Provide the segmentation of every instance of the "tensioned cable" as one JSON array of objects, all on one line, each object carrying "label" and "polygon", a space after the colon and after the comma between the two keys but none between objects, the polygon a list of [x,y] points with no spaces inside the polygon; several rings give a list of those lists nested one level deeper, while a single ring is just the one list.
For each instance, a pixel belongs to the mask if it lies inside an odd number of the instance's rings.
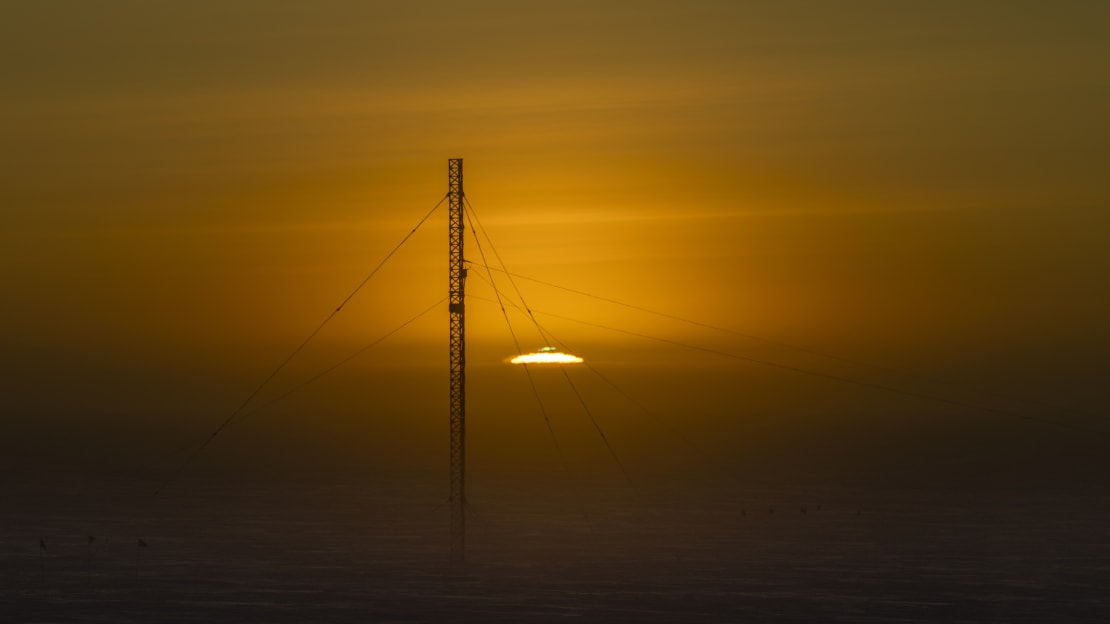
[{"label": "tensioned cable", "polygon": [[[283,400],[298,391],[323,377],[359,356],[368,350],[374,347],[425,315],[446,301],[446,296],[435,303],[359,349],[347,357],[291,388],[285,392],[273,398],[269,401],[242,415],[244,418],[254,415]],[[161,485],[156,494],[173,480],[172,479]]]},{"label": "tensioned cable", "polygon": [[[621,301],[539,279],[514,273],[510,274],[504,268],[484,267],[497,271],[522,279],[575,294],[661,317],[771,345],[860,367],[867,368],[908,378],[949,387],[953,389],[1005,401],[1012,401],[1014,397],[1008,397],[973,387],[929,376],[845,357],[739,331]],[[1089,416],[1072,408],[1049,404],[1039,401],[1024,399],[1026,401],[1084,418]]]},{"label": "tensioned cable", "polygon": [[[609,454],[625,478],[627,482],[632,483],[630,475],[613,448],[607,436],[596,419],[584,398],[564,367],[560,365],[560,369],[572,391],[582,407],[588,419],[600,437]],[[541,338],[545,343],[549,337],[556,342],[562,343],[536,321],[534,317],[532,319],[541,334]],[[497,302],[508,320],[504,306],[501,302],[503,295],[493,281],[487,281],[497,297]],[[517,305],[506,297],[505,298],[512,307],[523,312],[523,308]],[[478,273],[479,278],[487,280]],[[592,369],[589,364],[585,364],[588,368]],[[516,351],[520,352],[519,344]],[[569,350],[564,343],[563,347]],[[526,362],[521,364],[527,366]],[[492,274],[489,279],[492,280]]]},{"label": "tensioned cable", "polygon": [[[571,474],[565,456],[559,443],[546,409],[527,363],[522,364],[530,386],[551,439],[563,468],[567,475]],[[517,352],[521,352],[519,341],[509,319],[499,291],[494,287],[497,300]],[[488,267],[485,263],[484,251],[480,239],[476,234],[474,238],[485,267],[489,273],[489,277],[491,284],[493,279]],[[468,210],[464,213],[472,230],[476,228],[470,218],[472,208],[467,200]]]},{"label": "tensioned cable", "polygon": [[[594,374],[641,412],[664,426],[689,448],[694,448],[695,444],[680,428],[674,426],[666,420],[660,418],[634,397],[601,372],[586,359],[581,363]],[[550,332],[546,327],[542,327],[543,332],[551,341],[572,354],[575,350],[571,348],[562,340]],[[709,463],[721,469],[725,465],[716,457],[709,457]],[[491,299],[470,295],[470,298],[496,303]],[[510,301],[510,305],[523,314],[524,309]],[[704,449],[701,450],[704,455]]]},{"label": "tensioned cable", "polygon": [[[643,413],[648,415],[657,422],[661,421],[648,408],[605,375],[603,374],[587,360],[584,359],[582,363],[589,371],[598,377],[606,384]],[[553,334],[544,327],[545,334],[556,344],[568,352],[575,352],[566,343]],[[685,437],[681,430],[673,430],[683,442],[688,445],[692,445],[691,441]]]},{"label": "tensioned cable", "polygon": [[308,385],[316,381],[354,359],[385,340],[433,310],[440,305],[447,301],[448,297],[444,297],[438,301],[417,314],[359,349],[345,358],[318,373],[246,414],[248,416],[257,413],[274,404],[284,399]]},{"label": "tensioned cable", "polygon": [[[494,255],[501,267],[499,271],[503,272],[508,277],[510,284],[528,315],[543,339],[543,332],[527,304],[513,277],[514,274],[508,271],[506,265],[500,256],[499,253],[486,232],[478,216],[469,202],[464,198],[470,213],[474,213],[474,219],[477,221],[479,230],[489,243],[492,251]],[[492,273],[490,276],[492,284]],[[487,270],[491,268],[486,266]]]},{"label": "tensioned cable", "polygon": [[[514,279],[512,273],[508,271],[496,248],[481,222],[479,216],[464,196],[468,209],[468,214],[473,213],[474,219],[477,223],[481,235],[485,237],[501,268],[508,278],[517,296],[539,334],[542,340],[546,341],[544,331],[530,309]],[[610,442],[564,367],[560,367],[569,385],[581,404],[588,418],[601,438],[606,448],[626,479],[631,482],[627,471],[617,455]],[[499,299],[501,295],[492,280],[492,273],[490,273],[491,284]],[[518,344],[517,351],[521,352]]]},{"label": "tensioned cable", "polygon": [[565,366],[559,365],[560,369],[591,423],[600,437],[606,448],[628,483],[632,483],[632,480],[627,470],[617,455],[604,431],[603,431],[584,399],[582,395],[570,377]]},{"label": "tensioned cable", "polygon": [[[646,313],[721,332],[736,335],[744,338],[790,349],[855,365],[873,368],[894,373],[910,375],[910,374],[881,366],[866,363],[831,354],[816,351],[803,347],[749,334],[672,314],[621,301],[531,277],[513,273],[512,276],[568,292]],[[494,267],[487,267],[497,271],[508,272]]]},{"label": "tensioned cable", "polygon": [[[591,364],[587,358],[582,363],[586,368],[641,412],[656,422],[661,424],[689,448],[695,448],[695,443],[679,427],[675,427],[671,422],[660,417],[649,409],[642,403]],[[577,352],[568,345],[544,326],[543,332],[556,344],[568,352],[572,353]],[[709,463],[718,468],[724,468],[724,463],[717,457],[709,457]],[[699,451],[704,455],[705,449]]]},{"label": "tensioned cable", "polygon": [[801,374],[847,383],[911,397],[989,413],[1000,416],[1020,418],[1046,425],[1087,433],[1097,433],[1103,435],[1110,435],[1109,431],[1039,418],[1026,414],[993,408],[945,398],[900,389],[885,385],[802,368],[685,343],[675,340],[641,333],[543,311],[536,311],[537,313],[585,325],[694,350],[790,371]]},{"label": "tensioned cable", "polygon": [[404,236],[374,268],[309,335],[306,339],[289,354],[247,397],[224,421],[187,456],[165,482],[154,493],[155,497],[167,485],[187,466],[228,426],[233,422],[246,407],[285,367],[344,307],[377,273],[385,264],[415,233],[431,216],[447,198],[449,194],[445,194],[412,229],[409,233]]},{"label": "tensioned cable", "polygon": [[[680,342],[673,340],[630,331],[537,310],[536,313],[643,338],[760,364],[784,369],[803,374],[835,380],[921,399],[939,402],[974,410],[981,411],[1004,417],[1017,417],[1044,425],[1076,431],[1106,435],[1110,433],[1104,430],[1039,418],[1026,414],[1003,410],[906,391],[886,386],[798,368]],[[586,363],[587,367],[643,412],[651,415],[650,411],[593,367]],[[554,341],[564,348],[569,348],[548,330],[541,330]],[[678,432],[680,438],[689,443],[682,434]]]},{"label": "tensioned cable", "polygon": [[[655,419],[656,417],[649,409],[609,378],[603,374],[587,360],[583,360],[582,364],[589,370],[596,375],[610,387],[642,412]],[[559,338],[553,334],[545,327],[541,327],[545,336],[565,350],[572,353],[576,352]],[[679,430],[675,430],[676,435],[685,443],[692,444]],[[468,297],[494,303],[492,299],[470,295]],[[510,301],[508,303],[523,314],[524,309]],[[495,285],[489,284],[495,289]]]}]

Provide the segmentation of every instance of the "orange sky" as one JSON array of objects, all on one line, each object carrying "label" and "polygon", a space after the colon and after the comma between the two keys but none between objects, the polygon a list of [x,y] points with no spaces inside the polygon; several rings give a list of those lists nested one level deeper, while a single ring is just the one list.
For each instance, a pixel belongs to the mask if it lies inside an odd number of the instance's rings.
[{"label": "orange sky", "polygon": [[[1092,2],[928,2],[562,2],[536,9],[517,3],[256,2],[21,3],[6,7],[1,25],[0,286],[3,290],[4,416],[12,447],[33,448],[74,423],[150,435],[150,454],[176,452],[179,439],[203,438],[307,335],[446,191],[446,158],[465,158],[467,195],[510,271],[759,337],[988,391],[991,396],[860,367],[645,314],[523,281],[518,284],[534,309],[816,372],[1043,418],[1089,423],[1103,415],[1110,236],[1110,76],[1110,9]],[[675,429],[689,433],[691,448],[719,451],[816,439],[836,430],[870,448],[927,431],[949,441],[1020,426],[995,415],[708,354],[541,315],[543,325],[658,412],[649,418],[583,373],[581,382],[626,453],[641,460],[660,450]],[[310,438],[321,453],[358,459],[361,435],[385,446],[439,453],[446,438],[446,313],[435,312],[325,381],[240,427],[214,456],[265,447],[259,440]],[[440,211],[268,391],[276,395],[431,305],[446,293],[446,216]],[[487,284],[471,277],[469,314],[473,461],[495,472],[549,442],[521,372],[502,363],[514,350]],[[586,465],[599,448],[560,382],[543,374],[568,445]],[[525,350],[542,346],[534,329],[513,313]],[[480,260],[471,238],[466,256]]]}]

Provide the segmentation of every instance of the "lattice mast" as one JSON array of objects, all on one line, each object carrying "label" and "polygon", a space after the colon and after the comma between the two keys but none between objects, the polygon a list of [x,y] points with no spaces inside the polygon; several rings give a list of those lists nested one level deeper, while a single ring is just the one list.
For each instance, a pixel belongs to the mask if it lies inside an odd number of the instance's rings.
[{"label": "lattice mast", "polygon": [[465,550],[465,330],[464,317],[464,291],[466,272],[463,256],[463,205],[464,201],[463,180],[463,159],[448,159],[449,201],[449,311],[450,389],[450,556],[453,562],[463,562]]}]

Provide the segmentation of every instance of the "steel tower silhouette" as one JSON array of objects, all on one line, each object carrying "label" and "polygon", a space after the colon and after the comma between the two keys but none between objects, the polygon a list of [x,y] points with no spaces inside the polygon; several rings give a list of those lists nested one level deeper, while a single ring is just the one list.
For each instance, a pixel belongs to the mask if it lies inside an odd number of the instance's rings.
[{"label": "steel tower silhouette", "polygon": [[463,188],[463,159],[448,159],[449,237],[449,317],[450,377],[450,493],[449,497],[450,535],[450,556],[452,561],[461,563],[464,559],[465,551],[465,354],[464,290],[466,275],[463,254],[463,206],[465,198]]}]

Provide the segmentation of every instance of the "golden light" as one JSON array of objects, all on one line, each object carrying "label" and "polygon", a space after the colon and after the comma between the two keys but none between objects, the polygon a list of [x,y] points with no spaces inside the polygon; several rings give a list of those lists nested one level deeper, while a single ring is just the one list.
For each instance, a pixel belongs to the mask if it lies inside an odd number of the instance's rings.
[{"label": "golden light", "polygon": [[568,354],[556,351],[554,347],[544,347],[533,353],[518,355],[509,361],[514,364],[557,364],[580,363],[584,361],[583,358]]}]

